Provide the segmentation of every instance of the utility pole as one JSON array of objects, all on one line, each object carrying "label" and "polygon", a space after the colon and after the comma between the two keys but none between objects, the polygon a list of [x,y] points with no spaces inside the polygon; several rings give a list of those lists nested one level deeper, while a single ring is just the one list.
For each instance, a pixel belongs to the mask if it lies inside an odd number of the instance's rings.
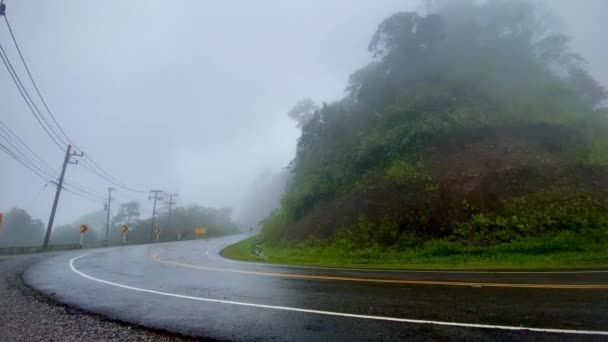
[{"label": "utility pole", "polygon": [[170,228],[171,219],[172,207],[176,202],[173,198],[178,196],[178,195],[173,193],[164,195],[169,197],[169,201],[165,203],[169,205],[168,209],[168,213],[167,228]]},{"label": "utility pole", "polygon": [[425,0],[425,6],[426,16],[429,16],[434,9],[434,1],[432,0]]},{"label": "utility pole", "polygon": [[106,226],[105,242],[105,246],[108,246],[109,242],[109,237],[110,219],[111,200],[112,200],[111,194],[114,189],[115,188],[110,187],[108,189],[107,187],[108,193],[108,198],[106,206],[107,215]]},{"label": "utility pole", "polygon": [[154,200],[153,207],[152,221],[151,232],[151,236],[150,241],[153,241],[154,237],[155,221],[157,200],[162,200],[163,198],[159,196],[163,191],[161,190],[151,190],[150,192],[154,195],[150,196],[149,195],[149,200]]},{"label": "utility pole", "polygon": [[84,155],[83,153],[76,153],[71,151],[71,145],[68,145],[66,151],[59,180],[57,184],[57,188],[53,204],[52,209],[48,223],[43,243],[43,249],[48,249],[48,246],[56,212],[60,196],[61,191],[63,186],[64,178],[66,170],[68,164],[77,164],[78,160],[71,161],[72,156],[80,157]]}]

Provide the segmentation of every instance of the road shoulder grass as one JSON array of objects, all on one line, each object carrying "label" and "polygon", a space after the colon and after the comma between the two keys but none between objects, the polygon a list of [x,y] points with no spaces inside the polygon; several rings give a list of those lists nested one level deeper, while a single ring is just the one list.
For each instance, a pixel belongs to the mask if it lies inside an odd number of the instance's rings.
[{"label": "road shoulder grass", "polygon": [[569,268],[593,268],[608,267],[608,243],[584,243],[579,236],[564,234],[548,240],[527,240],[488,247],[467,247],[443,241],[427,243],[420,248],[401,250],[372,247],[354,250],[330,243],[304,243],[288,245],[274,245],[263,243],[259,245],[267,259],[260,258],[255,251],[260,238],[255,236],[229,246],[222,251],[221,255],[227,258],[243,261],[305,266],[388,269],[546,269]]}]

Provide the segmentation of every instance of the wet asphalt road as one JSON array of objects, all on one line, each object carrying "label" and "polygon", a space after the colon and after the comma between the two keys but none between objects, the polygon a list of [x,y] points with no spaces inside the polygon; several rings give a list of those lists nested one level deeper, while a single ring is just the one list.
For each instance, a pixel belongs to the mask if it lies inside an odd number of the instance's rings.
[{"label": "wet asphalt road", "polygon": [[[290,267],[244,263],[225,259],[217,255],[222,248],[245,237],[232,236],[217,239],[155,244],[62,253],[50,257],[30,267],[23,276],[27,284],[63,303],[120,320],[188,335],[223,340],[434,340],[456,339],[481,340],[608,340],[608,335],[597,334],[608,330],[608,271],[563,273],[473,272],[377,271]],[[518,327],[569,330],[565,333],[513,330]],[[501,326],[493,328],[483,328],[467,324]],[[585,330],[589,334],[575,334]]]}]

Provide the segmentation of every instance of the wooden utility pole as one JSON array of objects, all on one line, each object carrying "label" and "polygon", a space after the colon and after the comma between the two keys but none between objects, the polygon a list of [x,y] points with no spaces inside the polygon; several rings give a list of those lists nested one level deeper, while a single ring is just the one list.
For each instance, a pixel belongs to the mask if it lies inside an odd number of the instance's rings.
[{"label": "wooden utility pole", "polygon": [[155,226],[156,206],[158,200],[162,200],[163,198],[159,196],[163,191],[161,190],[151,190],[150,192],[154,195],[150,196],[149,195],[149,200],[154,200],[153,207],[152,219],[150,241],[152,242],[154,239]]},{"label": "wooden utility pole", "polygon": [[80,157],[84,155],[83,153],[75,153],[71,151],[71,145],[68,145],[66,151],[59,180],[58,180],[56,192],[53,204],[52,209],[48,223],[43,243],[43,249],[48,249],[48,245],[50,240],[51,233],[53,226],[55,216],[64,180],[66,169],[68,164],[77,164],[78,160],[71,161],[71,156],[75,156]]},{"label": "wooden utility pole", "polygon": [[174,201],[174,197],[177,197],[178,195],[173,193],[171,194],[165,194],[169,199],[169,201],[165,203],[169,205],[168,210],[167,228],[169,229],[170,227],[172,210],[172,206],[177,203]]},{"label": "wooden utility pole", "polygon": [[425,0],[425,11],[426,16],[428,16],[433,12],[434,8],[434,1],[432,0]]},{"label": "wooden utility pole", "polygon": [[107,217],[106,223],[105,242],[105,246],[109,246],[109,240],[110,220],[110,219],[111,200],[112,200],[111,194],[114,189],[115,188],[109,187],[108,189],[107,187],[108,193],[108,197],[106,205]]}]

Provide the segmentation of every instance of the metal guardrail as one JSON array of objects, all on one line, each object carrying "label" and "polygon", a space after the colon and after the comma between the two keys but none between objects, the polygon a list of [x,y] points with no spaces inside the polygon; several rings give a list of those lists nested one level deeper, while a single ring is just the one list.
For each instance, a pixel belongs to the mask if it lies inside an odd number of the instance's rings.
[{"label": "metal guardrail", "polygon": [[[43,250],[42,246],[26,246],[22,247],[10,247],[0,248],[0,255],[7,255],[28,254],[33,253],[42,252]],[[78,249],[81,247],[77,244],[64,244],[60,245],[49,245],[49,251],[57,251]]]}]

